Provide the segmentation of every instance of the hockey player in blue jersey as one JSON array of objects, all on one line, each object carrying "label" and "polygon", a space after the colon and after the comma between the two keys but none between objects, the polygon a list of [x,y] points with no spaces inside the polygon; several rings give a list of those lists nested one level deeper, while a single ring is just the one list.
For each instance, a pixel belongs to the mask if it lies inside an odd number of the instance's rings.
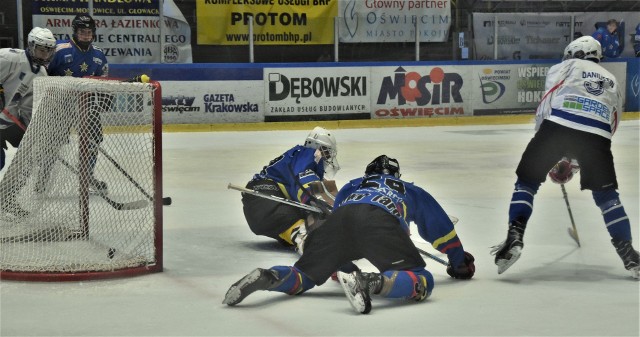
[{"label": "hockey player in blue jersey", "polygon": [[506,241],[494,247],[495,263],[498,267],[498,274],[502,273],[517,261],[523,249],[523,237],[527,223],[533,211],[534,196],[550,171],[553,181],[564,182],[568,180],[552,176],[557,173],[552,170],[558,162],[566,167],[564,173],[571,176],[573,169],[572,158],[579,163],[581,188],[591,190],[594,201],[601,210],[612,243],[626,268],[634,278],[639,279],[640,266],[639,255],[632,245],[630,222],[617,192],[618,187],[611,148],[611,141],[619,121],[623,102],[616,77],[598,64],[602,56],[601,44],[590,36],[583,36],[570,43],[564,51],[564,61],[550,68],[545,83],[546,92],[536,112],[536,133],[525,150],[516,171],[517,179],[509,210],[509,225]]},{"label": "hockey player in blue jersey", "polygon": [[[297,145],[274,159],[250,180],[246,187],[258,192],[308,204],[315,200],[310,188],[311,184],[322,183],[325,178],[333,176],[340,168],[337,159],[337,144],[334,135],[329,131],[321,127],[316,127],[308,135],[303,145]],[[306,230],[307,214],[299,208],[243,193],[242,199],[244,215],[250,228],[255,234],[270,237],[287,246],[296,246],[297,251],[301,252]]]},{"label": "hockey player in blue jersey", "polygon": [[[71,39],[58,41],[55,53],[48,67],[48,76],[68,76],[79,77],[94,76],[107,77],[109,68],[105,54],[101,49],[92,44],[96,36],[96,25],[94,19],[86,14],[79,14],[72,21],[73,34]],[[89,113],[88,120],[91,142],[89,148],[89,166],[91,173],[90,189],[94,192],[106,192],[108,184],[97,179],[94,174],[97,158],[99,144],[103,141],[102,124],[99,112],[102,109],[87,109]],[[43,170],[36,185],[36,191],[40,192],[44,191],[51,167],[47,167]],[[103,94],[96,94],[96,102],[103,105],[109,104],[110,96]]]},{"label": "hockey player in blue jersey", "polygon": [[346,184],[336,196],[333,213],[329,215],[324,223],[309,232],[302,257],[292,266],[275,266],[269,269],[256,269],[232,285],[226,294],[223,303],[232,307],[257,290],[277,291],[293,295],[302,293],[325,282],[336,270],[352,261],[365,258],[380,271],[367,273],[357,270],[351,273],[338,272],[338,277],[351,304],[359,313],[368,313],[371,309],[371,294],[389,298],[401,298],[416,301],[422,301],[429,297],[434,286],[433,275],[425,269],[425,263],[409,236],[409,222],[415,222],[420,236],[432,244],[434,248],[448,255],[450,266],[446,269],[449,276],[459,279],[469,279],[473,277],[475,268],[473,255],[465,251],[449,217],[431,195],[421,188],[400,179],[400,167],[397,160],[381,155],[367,165],[364,177],[355,179]]},{"label": "hockey player in blue jersey", "polygon": [[623,50],[623,45],[620,44],[620,37],[617,30],[618,28],[618,22],[614,19],[609,19],[607,23],[606,27],[601,27],[596,30],[592,35],[601,45],[603,55],[608,58],[615,58],[620,57]]},{"label": "hockey player in blue jersey", "polygon": [[92,43],[96,36],[96,27],[94,19],[90,16],[85,14],[79,14],[73,19],[72,24],[73,34],[71,39],[58,41],[55,54],[48,67],[48,72],[50,76],[71,76],[75,77],[96,76],[108,76],[108,65],[106,57],[103,51]]}]

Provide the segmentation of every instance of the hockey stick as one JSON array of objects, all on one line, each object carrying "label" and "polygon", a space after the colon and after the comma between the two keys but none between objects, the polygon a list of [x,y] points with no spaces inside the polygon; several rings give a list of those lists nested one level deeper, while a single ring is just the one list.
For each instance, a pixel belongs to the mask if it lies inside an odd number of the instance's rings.
[{"label": "hockey stick", "polygon": [[417,247],[415,248],[423,255],[434,260],[435,261],[443,265],[448,267],[449,265],[449,263],[438,257],[432,254],[428,253],[428,252]]},{"label": "hockey stick", "polygon": [[579,247],[581,247],[581,246],[577,230],[570,205],[569,202],[567,193],[564,184],[561,184],[561,188],[563,195],[567,208],[571,222],[572,226],[572,228],[568,228],[568,232],[570,236],[574,239]]},{"label": "hockey stick", "polygon": [[325,213],[319,208],[314,206],[308,205],[298,202],[275,196],[261,193],[254,190],[248,189],[247,188],[229,183],[227,188],[239,191],[243,193],[249,194],[271,200],[303,209],[316,213],[321,213],[319,214]]},{"label": "hockey stick", "polygon": [[[113,164],[115,168],[123,174],[135,187],[149,199],[149,201],[153,201],[153,197],[130,175],[121,166],[118,162],[96,143],[92,141],[92,144],[97,147],[98,150]],[[164,205],[171,205],[172,202],[171,197],[163,197],[162,201]]]},{"label": "hockey stick", "polygon": [[[271,200],[286,204],[307,210],[317,213],[324,213],[320,208],[313,206],[275,196],[261,193],[253,190],[248,189],[244,187],[229,183],[227,187],[229,189],[233,189],[245,193]],[[449,219],[451,220],[454,225],[458,223],[459,219],[454,216],[448,215]]]},{"label": "hockey stick", "polygon": [[[129,202],[119,202],[115,201],[108,197],[104,191],[99,191],[96,193],[114,208],[114,209],[119,210],[132,210],[144,208],[148,205],[148,201],[144,200],[140,200]],[[77,175],[81,174],[72,166],[72,165],[62,158],[61,159],[58,155],[57,159],[72,172]]]},{"label": "hockey stick", "polygon": [[[114,209],[119,210],[131,210],[143,208],[147,206],[148,202],[144,200],[140,200],[131,202],[117,202],[108,197],[104,192],[99,192],[98,195],[111,205]],[[5,108],[1,111],[9,118],[18,126],[22,129],[23,132],[26,132],[26,128],[22,122],[13,115]],[[58,160],[66,167],[72,172],[77,175],[80,174],[75,167],[74,167],[69,163],[58,155],[56,155],[56,159]]]},{"label": "hockey stick", "polygon": [[[95,141],[91,140],[93,146],[95,146],[115,167],[119,171],[150,201],[153,201],[153,197],[122,167],[119,163],[102,148]],[[148,83],[150,79],[146,74],[142,74],[132,78],[120,81],[127,83]],[[171,197],[163,197],[162,200],[163,205],[171,205],[172,201]]]},{"label": "hockey stick", "polygon": [[[307,210],[317,213],[323,213],[323,211],[316,207],[304,204],[294,201],[275,196],[260,193],[256,191],[252,190],[236,185],[229,183],[227,187],[229,189],[233,189],[245,193],[271,200],[290,205]],[[419,252],[425,256],[434,260],[441,264],[448,266],[449,264],[445,261],[417,247],[416,247]],[[458,219],[450,216],[450,218],[454,224],[458,222]]]}]

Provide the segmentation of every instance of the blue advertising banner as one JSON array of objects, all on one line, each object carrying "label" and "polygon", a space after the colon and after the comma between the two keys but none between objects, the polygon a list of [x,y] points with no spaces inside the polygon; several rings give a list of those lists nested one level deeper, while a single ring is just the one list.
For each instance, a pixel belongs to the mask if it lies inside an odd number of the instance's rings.
[{"label": "blue advertising banner", "polygon": [[640,58],[636,58],[634,59],[630,59],[627,63],[627,79],[626,102],[625,111],[630,112],[640,112]]}]

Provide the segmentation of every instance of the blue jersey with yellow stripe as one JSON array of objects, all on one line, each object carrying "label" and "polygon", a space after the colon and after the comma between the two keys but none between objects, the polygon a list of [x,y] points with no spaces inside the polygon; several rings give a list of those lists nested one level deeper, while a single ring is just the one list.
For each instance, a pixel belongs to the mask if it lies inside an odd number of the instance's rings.
[{"label": "blue jersey with yellow stripe", "polygon": [[298,201],[304,203],[308,203],[310,193],[303,190],[309,188],[309,184],[315,181],[322,181],[324,174],[324,161],[320,157],[315,155],[317,149],[307,148],[297,144],[296,146],[274,159],[258,173],[254,175],[253,180],[265,179],[269,179],[277,183],[282,191],[288,199]]},{"label": "blue jersey with yellow stripe", "polygon": [[464,251],[453,224],[448,216],[435,199],[424,189],[390,175],[370,175],[352,180],[338,191],[334,205],[334,209],[349,204],[368,204],[380,207],[397,218],[401,226],[408,232],[410,222],[414,222],[421,237],[433,245],[435,249],[448,255],[450,263],[455,266],[460,265],[464,260]]}]

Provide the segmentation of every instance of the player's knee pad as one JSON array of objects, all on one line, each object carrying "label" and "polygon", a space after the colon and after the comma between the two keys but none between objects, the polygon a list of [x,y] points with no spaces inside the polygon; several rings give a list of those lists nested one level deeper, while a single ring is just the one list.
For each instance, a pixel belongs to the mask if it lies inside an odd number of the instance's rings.
[{"label": "player's knee pad", "polygon": [[526,223],[530,217],[533,211],[533,203],[534,197],[540,187],[540,183],[531,183],[518,179],[516,182],[511,201],[509,211],[509,218],[510,222],[517,219],[522,222]]},{"label": "player's knee pad", "polygon": [[269,268],[277,273],[279,281],[273,288],[269,289],[271,291],[277,291],[289,294],[290,295],[298,295],[314,287],[315,283],[307,276],[295,267],[287,266],[273,266],[275,267]]},{"label": "player's knee pad", "polygon": [[382,274],[384,279],[382,289],[380,293],[381,296],[391,298],[400,298],[413,299],[417,301],[422,301],[429,297],[434,286],[434,280],[432,274],[423,268],[422,269],[395,271],[387,271]]}]

